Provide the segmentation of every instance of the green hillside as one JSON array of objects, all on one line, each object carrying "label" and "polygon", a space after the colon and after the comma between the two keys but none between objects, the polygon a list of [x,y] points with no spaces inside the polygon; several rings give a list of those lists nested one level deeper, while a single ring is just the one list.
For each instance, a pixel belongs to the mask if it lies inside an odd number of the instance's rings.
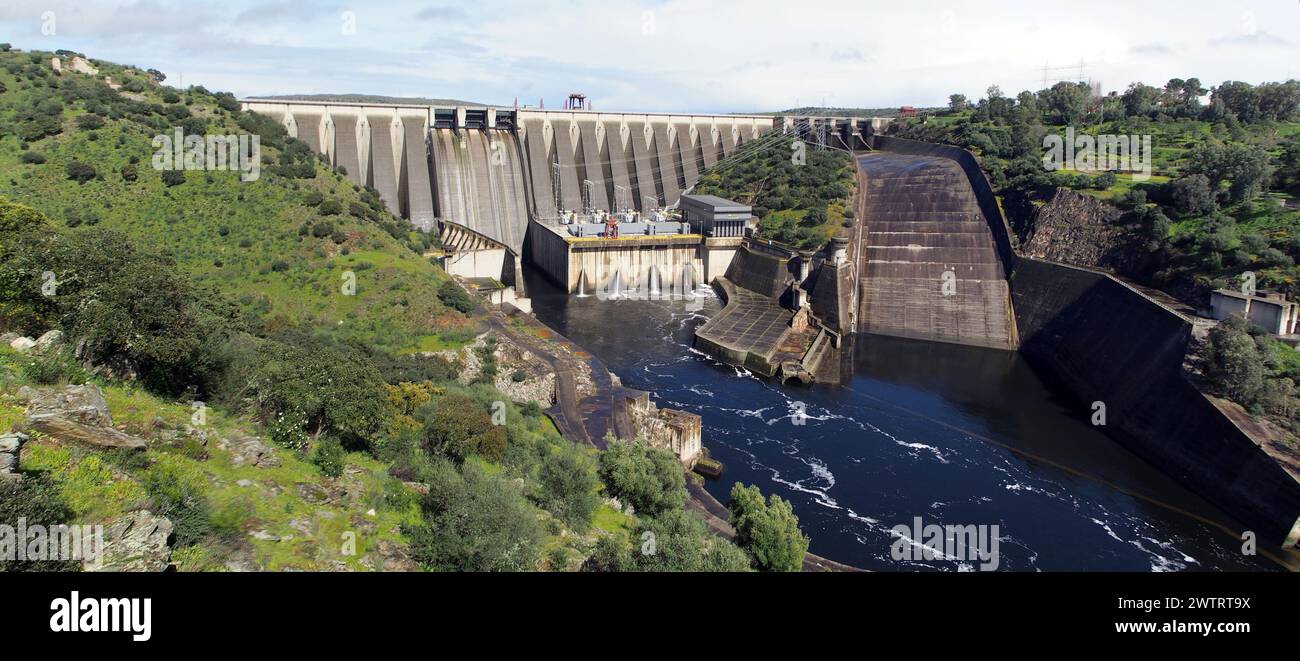
[{"label": "green hillside", "polygon": [[803,153],[803,161],[797,162],[792,151],[793,137],[778,138],[749,155],[727,162],[704,173],[694,189],[695,194],[710,194],[752,205],[754,213],[759,219],[759,237],[805,250],[816,250],[826,243],[841,227],[852,224],[851,200],[854,166],[849,154],[841,150],[818,150],[809,145]]},{"label": "green hillside", "polygon": [[[430,240],[387,212],[375,193],[346,181],[270,120],[240,112],[232,96],[212,94],[200,87],[178,90],[158,84],[144,71],[94,60],[100,76],[52,72],[49,53],[0,52],[0,148],[0,195],[33,207],[66,227],[97,225],[121,230],[147,245],[167,251],[200,287],[214,287],[233,299],[255,323],[326,330],[339,338],[355,337],[390,350],[435,345],[440,334],[463,340],[464,318],[440,304],[435,292],[445,275],[421,255]],[[184,171],[172,186],[151,165],[156,134],[171,135],[176,125],[193,134],[259,134],[262,164],[259,180],[242,182],[238,172]],[[72,179],[67,169],[77,162],[94,168],[84,184]],[[355,296],[342,294],[346,270],[356,274]],[[123,88],[114,92],[103,79],[105,75]]]}]

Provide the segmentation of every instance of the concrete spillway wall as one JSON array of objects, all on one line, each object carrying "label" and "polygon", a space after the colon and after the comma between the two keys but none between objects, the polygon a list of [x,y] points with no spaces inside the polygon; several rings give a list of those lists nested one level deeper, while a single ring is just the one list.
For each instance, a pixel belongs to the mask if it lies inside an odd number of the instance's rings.
[{"label": "concrete spillway wall", "polygon": [[1022,352],[1033,365],[1072,393],[1082,413],[1091,417],[1095,401],[1105,404],[1107,433],[1255,531],[1259,540],[1276,546],[1300,532],[1300,485],[1183,376],[1183,361],[1191,335],[1191,324],[1173,312],[1108,275],[1021,256],[1016,262],[1011,282]]},{"label": "concrete spillway wall", "polygon": [[986,223],[1005,274],[1009,277],[1016,255],[1010,238],[1011,233],[991,185],[981,168],[975,156],[966,150],[955,147],[873,134],[871,139],[874,149],[900,154],[941,157],[953,161],[964,173],[972,195]]},{"label": "concrete spillway wall", "polygon": [[861,222],[857,235],[856,255],[860,287],[858,329],[863,332],[1014,350],[1016,339],[1004,259],[997,247],[999,236],[991,229],[1002,216],[987,216],[969,174],[950,156],[915,147],[904,143],[910,153],[880,152],[858,156],[858,206]]},{"label": "concrete spillway wall", "polygon": [[[940,215],[928,221],[915,221],[918,206],[906,204],[884,208],[910,219],[872,217],[867,211],[862,230],[884,232],[878,240],[864,239],[859,246],[861,259],[874,249],[877,258],[930,243],[914,232],[941,232],[939,245],[960,255],[974,248],[992,251],[1007,279],[1014,345],[1038,371],[1073,396],[1081,414],[1091,418],[1095,401],[1105,405],[1107,434],[1246,525],[1263,544],[1295,546],[1300,538],[1300,484],[1197,388],[1185,375],[1183,365],[1192,332],[1188,320],[1107,274],[1016,255],[1010,240],[1010,232],[993,192],[975,157],[959,148],[874,135],[873,145],[890,155],[947,159],[949,173],[938,178],[940,192],[948,189],[953,169],[959,170],[985,223],[982,236],[953,226],[951,217]],[[873,330],[869,300],[862,300],[858,330]],[[937,181],[922,175],[915,183],[930,187]],[[862,299],[871,295],[864,285]],[[986,270],[995,264],[984,261]]]}]

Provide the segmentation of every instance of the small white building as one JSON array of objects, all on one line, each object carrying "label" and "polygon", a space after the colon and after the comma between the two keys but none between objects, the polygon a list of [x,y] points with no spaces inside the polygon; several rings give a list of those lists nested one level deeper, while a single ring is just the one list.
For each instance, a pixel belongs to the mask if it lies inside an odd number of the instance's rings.
[{"label": "small white building", "polygon": [[1217,320],[1222,320],[1230,316],[1242,317],[1276,335],[1290,335],[1295,333],[1300,322],[1300,307],[1280,294],[1260,291],[1252,295],[1229,289],[1220,289],[1212,292],[1210,300],[1211,316]]}]

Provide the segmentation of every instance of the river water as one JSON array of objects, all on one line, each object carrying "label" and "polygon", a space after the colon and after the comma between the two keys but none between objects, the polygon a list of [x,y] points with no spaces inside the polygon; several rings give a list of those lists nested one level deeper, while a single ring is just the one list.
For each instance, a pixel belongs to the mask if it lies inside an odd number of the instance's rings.
[{"label": "river water", "polygon": [[[691,348],[692,331],[720,307],[712,297],[699,312],[687,310],[685,302],[604,300],[570,297],[534,273],[526,275],[537,318],[598,356],[629,387],[650,391],[658,405],[701,415],[704,445],[727,467],[722,479],[708,482],[708,490],[724,504],[735,481],[756,485],[791,502],[815,554],[869,570],[954,571],[993,567],[959,553],[927,558],[898,536],[891,529],[900,525],[921,533],[926,525],[983,526],[998,542],[998,571],[1103,570],[1170,571],[1277,569],[1267,558],[1242,555],[1241,542],[1206,521],[1239,531],[1241,526],[1090,426],[1085,411],[1075,411],[1014,353],[875,336],[857,339],[852,380],[841,386],[786,387],[709,358]],[[919,543],[929,538],[908,534]]]}]

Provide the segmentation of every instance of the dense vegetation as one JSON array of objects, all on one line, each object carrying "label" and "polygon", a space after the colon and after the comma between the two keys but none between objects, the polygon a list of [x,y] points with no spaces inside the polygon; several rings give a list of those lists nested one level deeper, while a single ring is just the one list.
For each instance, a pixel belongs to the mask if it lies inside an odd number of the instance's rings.
[{"label": "dense vegetation", "polygon": [[852,224],[853,214],[851,204],[853,181],[853,164],[849,153],[835,149],[819,150],[807,144],[800,160],[791,148],[795,137],[777,138],[751,156],[727,163],[704,174],[697,184],[694,193],[714,195],[752,205],[754,213],[759,219],[759,236],[800,249],[815,250],[824,244],[842,227]]},{"label": "dense vegetation", "polygon": [[[711,535],[699,516],[685,511],[684,475],[672,454],[629,441],[606,456],[563,439],[536,402],[514,403],[492,385],[496,370],[491,336],[479,351],[481,377],[464,385],[459,362],[413,351],[463,346],[482,326],[473,298],[422,255],[431,239],[388,213],[373,190],[352,185],[269,119],[239,111],[233,95],[162,86],[161,74],[92,61],[120,90],[93,76],[51,71],[49,53],[0,52],[0,330],[33,335],[59,328],[69,340],[61,349],[30,356],[0,346],[0,429],[22,421],[19,386],[95,382],[105,390],[116,421],[129,432],[154,439],[163,429],[174,439],[136,455],[29,443],[22,455],[23,484],[0,494],[0,518],[102,523],[139,507],[164,515],[175,523],[176,563],[184,569],[221,570],[251,552],[268,569],[378,568],[320,543],[361,529],[366,548],[400,543],[421,566],[434,570],[654,569],[712,568],[746,570],[755,564],[743,549]],[[263,148],[261,179],[241,182],[238,172],[157,170],[149,165],[152,137],[178,126],[188,133],[258,134]],[[274,468],[249,468],[188,426],[197,401],[207,402],[208,428],[226,438],[255,434],[278,446],[284,459]],[[631,550],[645,531],[657,535],[658,548]],[[318,516],[317,538],[303,538],[301,528]],[[635,507],[622,512],[611,505],[611,496]]]}]

